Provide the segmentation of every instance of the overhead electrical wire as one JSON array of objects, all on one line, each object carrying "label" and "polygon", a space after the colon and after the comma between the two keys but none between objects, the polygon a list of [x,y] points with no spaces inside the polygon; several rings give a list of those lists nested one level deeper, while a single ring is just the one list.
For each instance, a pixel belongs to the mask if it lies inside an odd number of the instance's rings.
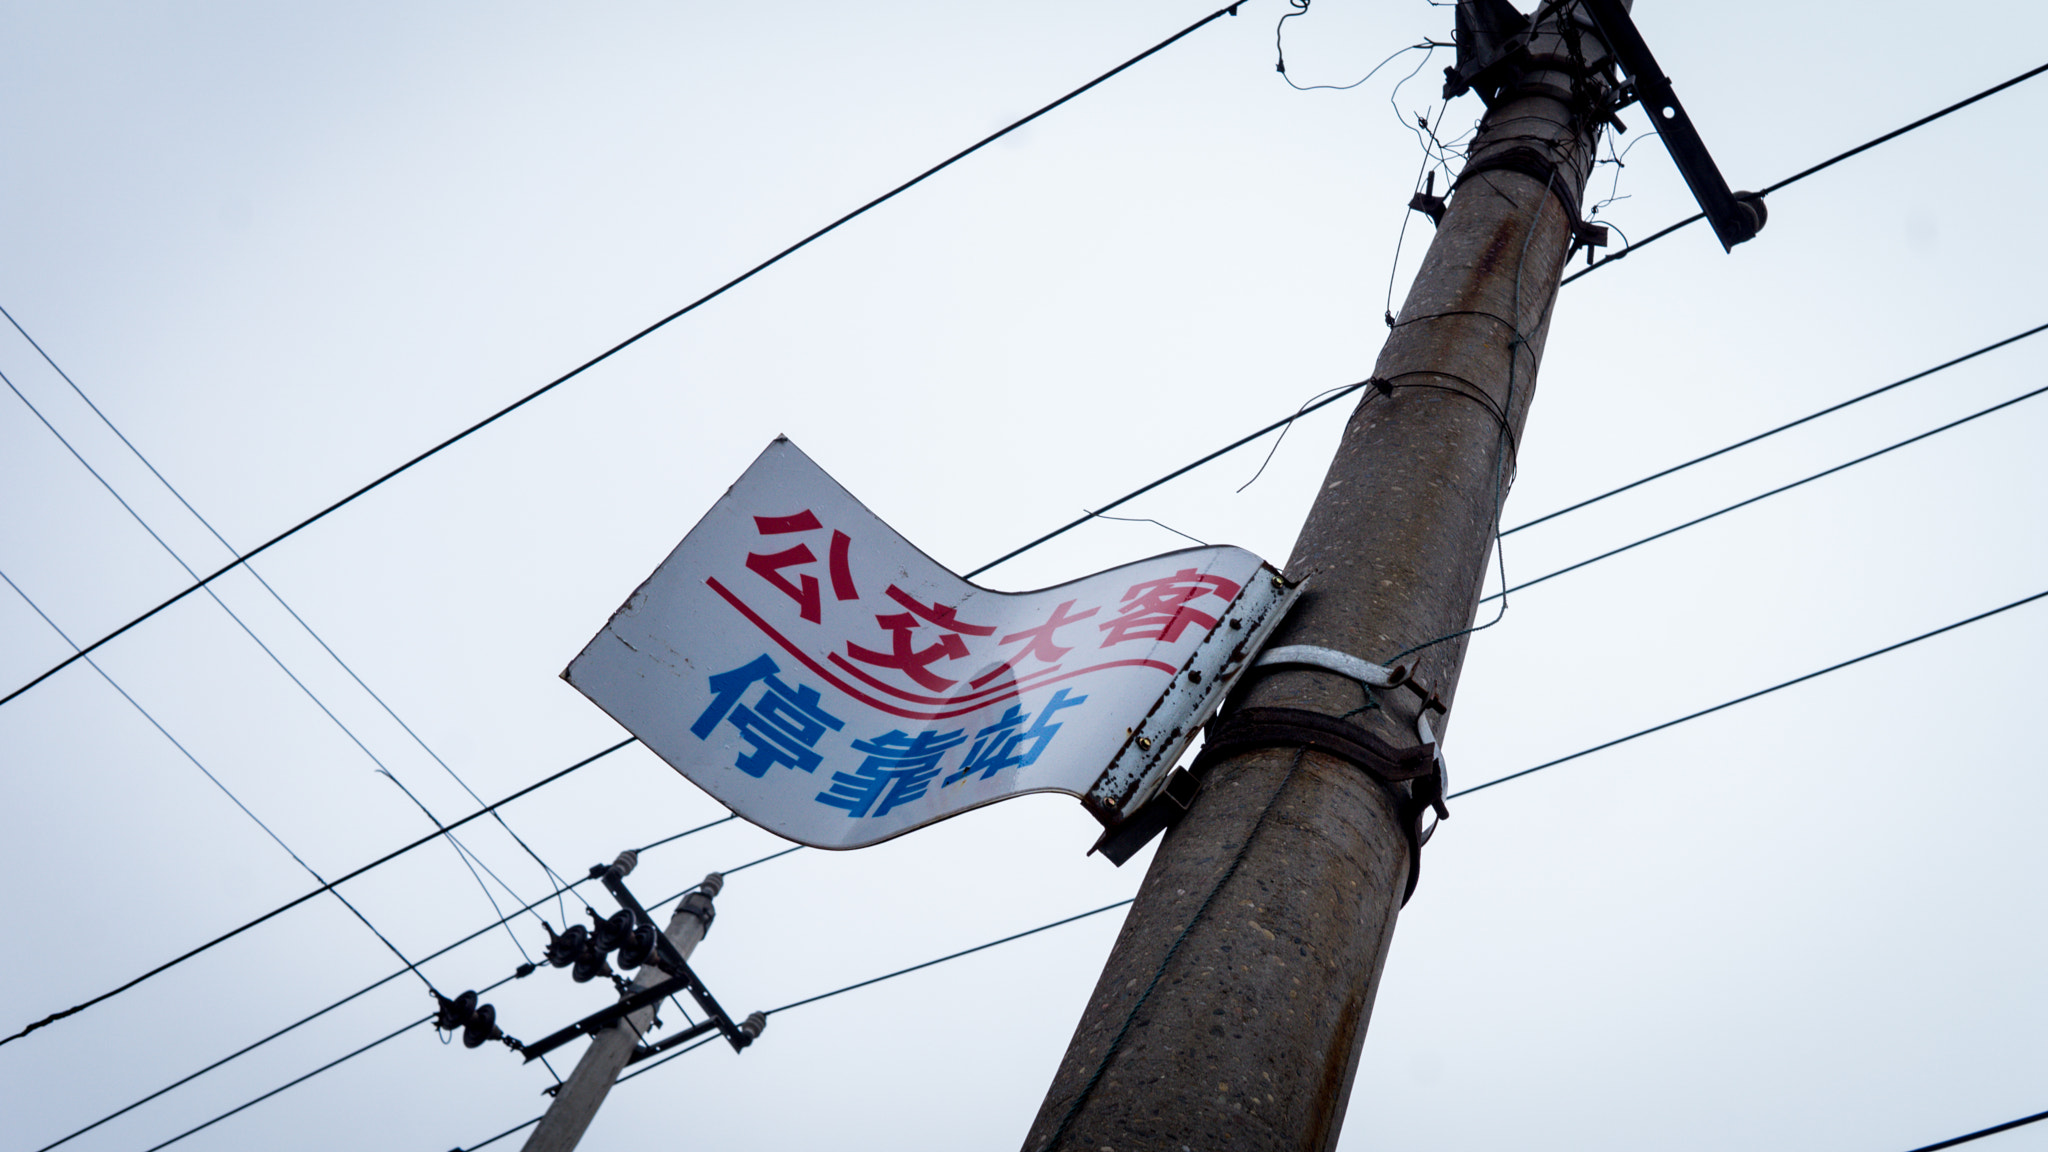
[{"label": "overhead electrical wire", "polygon": [[1735,511],[1893,452],[2048,392],[2048,384],[1854,458],[1686,521],[1540,576],[1519,582],[1505,589],[1482,598],[1482,603],[1493,600],[1580,569]]},{"label": "overhead electrical wire", "polygon": [[[59,1139],[39,1148],[35,1152],[48,1152],[241,1057],[405,975],[409,969],[400,969],[361,988],[147,1095],[142,1097]],[[545,896],[419,959],[417,964],[426,964],[470,943],[533,908],[561,897],[590,882],[592,878],[586,876],[567,883]],[[738,817],[729,816],[705,823],[636,850],[641,853],[726,823]],[[800,844],[727,869],[721,874],[728,876],[799,850]],[[694,886],[646,906],[651,911],[672,902],[694,890]]]},{"label": "overhead electrical wire", "polygon": [[[271,661],[351,743],[368,758],[378,771],[384,775],[409,798],[438,830],[442,827],[438,817],[406,787],[376,753],[370,749],[351,727],[338,716],[328,705],[254,630],[250,625],[225,602],[213,588],[209,587],[205,590],[209,598]],[[69,452],[72,457],[171,558],[191,577],[197,579],[197,574],[184,559],[107,479],[51,421],[45,413],[26,396],[4,372],[0,372],[0,384],[4,384],[54,438]],[[479,866],[516,901],[523,900],[522,896],[457,838],[449,834],[447,840],[459,859],[475,879],[494,911],[502,911],[489,887],[477,870]],[[523,959],[529,959],[514,934],[512,938],[516,948],[520,949]],[[290,613],[290,607],[279,597],[278,601]],[[558,882],[560,878],[554,877],[550,869],[550,877]],[[273,589],[273,598],[277,595]]]},{"label": "overhead electrical wire", "polygon": [[[2046,590],[1817,670],[1547,762],[1452,793],[1446,799],[1459,798],[1623,744],[1835,672],[2032,603],[2048,597]],[[770,1010],[770,1015],[794,1009],[1121,907],[1134,902],[1127,899],[986,943],[803,999]],[[202,1128],[227,1117],[397,1036],[432,1017],[425,1017],[211,1120]],[[1930,1152],[2041,1119],[2036,1115],[1913,1152]],[[488,1140],[486,1144],[537,1122],[537,1117]],[[774,855],[785,855],[798,849],[792,848]],[[159,1144],[147,1152],[155,1152],[166,1145]]]},{"label": "overhead electrical wire", "polygon": [[[1971,96],[1835,155],[1758,191],[1755,195],[1766,196],[1862,153],[1936,121],[2034,77],[2048,72],[2048,64],[2044,64],[1985,89]],[[1593,263],[1588,267],[1562,279],[1561,284],[1568,284],[1598,269],[1621,259],[1646,246],[1705,218],[1702,212],[1685,218]]]},{"label": "overhead electrical wire", "polygon": [[2048,597],[2048,589],[1831,665],[1655,725],[1449,794],[1448,800],[1472,794],[1508,781],[1524,777],[1756,699],[2001,614]]},{"label": "overhead electrical wire", "polygon": [[[644,328],[564,374],[390,470],[245,553],[237,553],[236,559],[100,638],[0,698],[2,707],[82,657],[167,609],[214,580],[422,462],[574,378],[677,319],[697,309],[854,218],[896,196],[969,155],[1033,121],[1224,16],[1236,14],[1239,3],[1218,10],[1091,81],[992,134],[810,234],[701,297]],[[2045,64],[1846,151],[1765,188],[1759,195],[1771,193],[2047,71]],[[1697,213],[1560,281],[1564,285],[1704,217]]]},{"label": "overhead electrical wire", "polygon": [[[0,306],[0,314],[165,490],[231,555],[239,555],[224,535],[209,521],[112,420],[33,335],[5,308]],[[466,780],[377,692],[353,668],[252,565],[245,565],[250,576],[316,643],[371,700],[460,787],[480,806],[484,801]],[[507,835],[541,867],[551,883],[558,885],[565,881],[499,814],[493,813],[493,819]],[[143,526],[153,536],[157,535],[144,521]],[[132,511],[139,523],[143,519]]]},{"label": "overhead electrical wire", "polygon": [[[2,707],[79,659],[177,603],[214,580],[427,459],[511,413],[726,292],[854,218],[896,196],[985,146],[1024,126],[1220,18],[1237,13],[1238,3],[1218,10],[1091,81],[975,143],[916,176],[829,223],[701,297],[644,328],[564,374],[390,470],[245,553],[238,553],[233,561],[102,637],[0,698]],[[2045,64],[1835,156],[1765,188],[1760,194],[1771,193],[2048,70]],[[1698,213],[1561,281],[1564,285],[1651,242],[1705,217]]]},{"label": "overhead electrical wire", "polygon": [[237,553],[234,560],[99,639],[0,698],[3,706],[84,656],[176,604],[208,584],[403,473],[573,379],[662,328],[714,300],[839,227],[912,188],[963,159],[1031,123],[1223,17],[1235,15],[1239,4],[1231,4],[1214,12],[1057,99],[985,137],[816,230],[693,301],[650,324],[565,373],[395,467],[246,552]]},{"label": "overhead electrical wire", "polygon": [[16,1033],[0,1039],[0,1046],[16,1041],[35,1031],[116,996],[281,914],[399,857],[503,806],[636,742],[637,738],[629,737],[580,760],[477,811],[450,823],[443,830],[424,836],[281,905],[239,926],[154,967],[121,985],[25,1026]]},{"label": "overhead electrical wire", "polygon": [[[335,898],[432,991],[433,986],[410,959],[353,903],[334,889],[287,841],[252,810],[182,742],[95,661],[87,660],[88,665],[180,753],[300,867],[322,885],[321,891],[334,892]],[[66,643],[75,645],[61,627],[4,571],[0,571],[0,578]]]},{"label": "overhead electrical wire", "polygon": [[1952,1138],[1913,1149],[1909,1152],[1936,1152],[2048,1119],[2048,1111],[2042,1111],[2010,1121]]},{"label": "overhead electrical wire", "polygon": [[[1135,901],[1129,898],[1057,920],[994,940],[796,1001],[768,1011],[766,1015],[774,1015],[986,950],[1129,905]],[[670,1054],[642,1069],[621,1077],[619,1083],[635,1078],[685,1053],[719,1038],[713,1035]],[[539,1122],[542,1117],[537,1116],[478,1143],[460,1148],[454,1152],[474,1152]]]},{"label": "overhead electrical wire", "polygon": [[1504,530],[1502,536],[1522,531],[1744,447],[1956,366],[2003,347],[2048,330],[2048,324],[2042,324],[1984,346],[1929,368],[1823,408],[1698,456]]},{"label": "overhead electrical wire", "polygon": [[[185,590],[176,597],[172,598],[172,600],[166,601],[164,604],[162,604],[144,615],[133,620],[128,624],[119,629],[96,641],[89,647],[79,648],[74,656],[68,658],[63,664],[58,665],[56,668],[52,668],[50,671],[46,672],[28,684],[16,690],[4,698],[0,698],[1,705],[19,695],[57,670],[86,656],[87,653],[193,592],[208,584],[228,571],[231,571],[233,568],[244,564],[250,558],[362,495],[423,460],[453,444],[461,439],[498,419],[540,395],[565,382],[666,324],[721,294],[786,256],[847,221],[899,193],[990,142],[1073,98],[1154,53],[1225,14],[1235,15],[1235,9],[1237,7],[1236,4],[1210,15],[1208,18],[1204,19],[1203,21],[1198,22],[1197,24],[1191,26],[1177,35],[1155,47],[1107,74],[1068,95],[929,170],[903,185],[844,216],[779,253],[774,257],[750,270],[747,273],[743,274],[741,277],[734,279],[717,290],[674,313],[590,361],[586,362],[585,364],[579,366],[578,368],[520,400],[514,404],[502,409],[496,413],[416,457],[285,532],[267,541],[256,549],[246,554],[238,555],[235,562],[207,576]],[[1776,691],[1815,677],[1866,660],[1911,644],[1927,639],[1962,626],[1989,617],[2032,602],[2037,599],[2040,599],[2043,596],[2048,596],[2048,592],[2043,592],[1898,643],[1704,710],[1689,715],[1519,772],[1503,778],[1496,779],[1496,780],[1486,782],[1486,783],[1453,794],[1454,796],[1462,796],[1484,788],[1492,787],[1493,785],[1556,765],[1615,745],[1630,740],[1655,732],[1655,731],[1661,731],[1663,729],[1701,716],[1707,715],[1734,705]],[[1782,426],[1715,452],[1708,454],[1708,456],[1704,456],[1632,483],[1623,487],[1601,495],[1590,500],[1582,502],[1580,505],[1574,505],[1574,506],[1519,526],[1513,529],[1509,529],[1508,531],[1518,531],[1522,527],[1533,526],[1536,523],[1546,520],[1657,478],[1680,469],[1702,461],[1719,454],[1753,442],[1767,436],[1777,432],[1877,394],[1878,393],[1889,389],[2043,330],[2042,328],[2036,328],[1935,368],[1813,414],[1812,415]],[[1931,122],[2036,75],[2048,70],[2048,64],[1986,90],[1965,100],[1843,153],[1769,187],[1764,190],[1765,194],[1795,182],[1879,144]],[[1006,937],[1004,939],[963,951],[874,979],[784,1006],[774,1010],[779,1012],[931,965],[962,956],[1065,923],[1071,922],[1072,920],[1094,915],[1112,908],[1123,906],[1124,904],[1128,904],[1128,900],[1087,913],[1080,914],[1081,915],[1053,923],[1039,928],[1030,930],[1011,937]],[[1176,477],[1196,467],[1202,465],[1259,437],[1290,423],[1295,417],[1290,417],[1288,420],[1277,422],[1274,425],[1271,425],[1205,458],[1177,471],[1104,507],[1101,511],[1117,506],[1167,481]],[[266,919],[277,914],[278,912],[284,911],[286,909],[320,894],[323,891],[332,891],[335,885],[346,881],[346,880],[353,878],[354,876],[360,875],[362,871],[367,871],[368,869],[375,866],[437,837],[441,832],[423,838],[359,870],[339,878],[333,882],[322,882],[322,887],[299,899],[292,904],[284,906],[249,924],[242,927],[233,933],[230,933],[229,935],[233,935],[245,930],[250,927],[255,926],[256,923],[260,923],[262,919]],[[569,772],[622,747],[626,744],[633,742],[629,739],[613,746],[574,765],[569,768],[507,797],[504,800],[497,802],[497,804],[489,805],[481,812],[472,814],[471,816],[465,817],[462,821],[456,822],[456,824],[448,826],[451,829],[486,813],[494,814],[497,807],[532,790],[562,777]],[[2043,1118],[2048,1118],[2048,1112],[2034,1115],[1938,1144],[1925,1146],[1923,1149],[1916,1149],[1914,1152],[1927,1152],[1956,1145],[1986,1135],[2002,1132]],[[970,573],[969,575],[973,575],[978,573],[1014,557],[1072,528],[1079,526],[1081,523],[1085,523],[1087,519],[1093,518],[1094,514],[1091,514],[1090,516],[1082,518],[995,560],[982,568],[976,569],[974,573]],[[1675,230],[1697,220],[1699,216],[1681,222],[1679,224],[1648,237],[1646,240],[1622,252],[1607,257],[1606,259],[1599,261],[1594,268],[1622,257],[1634,250],[1634,247],[1639,247]],[[2004,406],[2009,405],[2038,394],[2038,390],[1940,428],[1938,428],[1913,439],[1917,440],[1947,429],[1956,425]],[[1363,386],[1363,383],[1346,388],[1344,391],[1314,406],[1318,408],[1356,389]],[[29,1026],[21,1032],[4,1040],[0,1040],[1,1044],[19,1038],[21,1035],[25,1035],[28,1031],[34,1030],[34,1028],[41,1026],[42,1024],[48,1023],[50,1020],[39,1022],[38,1024]],[[56,1019],[76,1011],[97,1001],[106,998],[104,996],[81,1005],[49,1019]],[[133,983],[139,983],[140,979],[145,979],[149,975],[154,973],[146,974],[135,982],[131,982],[129,985],[124,985],[122,988],[106,994],[109,996],[133,986]],[[1870,455],[1829,470],[1831,472],[1861,461],[1870,458]],[[203,951],[205,948],[211,947],[213,943],[218,943],[220,940],[226,939],[226,937],[220,938],[219,940],[214,941],[195,950],[193,953],[189,953],[188,955],[196,954],[198,951]],[[376,1041],[363,1049],[359,1049],[357,1053],[351,1053],[350,1056],[356,1055],[362,1051],[365,1051],[376,1044],[384,1042],[382,1040]],[[332,1063],[307,1075],[308,1077],[333,1066]],[[1569,283],[1572,279],[1576,279],[1578,275],[1584,275],[1585,273],[1581,272],[1571,277],[1567,277],[1564,282]],[[282,1087],[257,1099],[267,1099],[269,1095],[274,1095],[276,1091],[282,1091]],[[1314,410],[1314,408],[1305,408],[1301,413],[1296,414],[1298,416]],[[787,854],[798,849],[792,848],[776,855]],[[1903,446],[1905,443],[1911,443],[1912,440],[1902,442],[1898,445],[1893,445],[1892,448]],[[1881,454],[1882,451],[1890,451],[1891,448],[1881,450],[1880,453],[1873,453],[1871,456]],[[298,1083],[307,1077],[301,1077],[300,1080],[295,1080],[292,1083]],[[404,970],[401,970],[401,972],[394,974],[394,979],[396,975],[402,975]],[[418,1022],[415,1022],[414,1025],[408,1025],[408,1028],[416,1025]],[[1538,579],[1548,579],[1550,577],[1543,577]],[[350,1058],[349,1056],[345,1056],[343,1060]],[[251,1101],[250,1104],[256,1103],[257,1101]],[[751,865],[742,865],[741,867],[746,867]],[[492,928],[496,927],[496,924],[490,926]],[[482,931],[489,931],[489,927]],[[1745,501],[1744,503],[1754,502],[1753,501]],[[474,936],[465,939],[474,939]],[[173,1139],[182,1139],[182,1136]],[[1827,473],[1822,473],[1817,475],[1825,475]],[[338,1060],[333,1063],[339,1063],[341,1061]],[[291,1085],[285,1085],[283,1087],[290,1087]],[[215,1122],[215,1121],[209,1121],[208,1124]],[[159,1148],[163,1147],[164,1145],[158,1145]],[[1817,477],[1809,477],[1809,480]],[[1806,481],[1800,481],[1799,483],[1805,483]],[[1517,587],[1521,587],[1526,585],[1518,585]],[[192,1131],[198,1131],[199,1129],[193,1129]],[[115,685],[115,687],[119,690],[118,685]],[[1774,493],[1767,493],[1766,495],[1774,494]],[[1762,497],[1757,497],[1755,499],[1761,499]],[[316,878],[318,878],[318,874],[315,873]],[[242,1107],[247,1107],[249,1105],[243,1105]],[[437,760],[440,758],[438,756],[435,757]],[[465,789],[467,789],[467,785],[464,785]],[[216,1120],[226,1117],[216,1118]],[[731,819],[732,817],[725,818],[725,819]],[[110,685],[113,682],[109,680]],[[470,794],[475,795],[473,791]],[[410,966],[410,961],[408,961],[408,965]],[[211,526],[208,525],[209,529],[211,529]],[[715,823],[723,822],[722,820]],[[353,910],[353,906],[351,906],[351,910]],[[177,961],[173,961],[172,963],[176,963]],[[492,987],[496,987],[497,985],[493,985]],[[385,1039],[389,1039],[390,1037],[386,1037]],[[379,703],[382,703],[381,700],[379,700]],[[500,984],[503,983],[503,981],[500,981]],[[152,471],[154,471],[154,468],[152,467]],[[360,916],[360,913],[358,913],[358,916]],[[436,955],[439,955],[439,953],[436,953]]]},{"label": "overhead electrical wire", "polygon": [[[436,1018],[431,1013],[406,1024],[341,1056],[242,1103],[149,1148],[144,1152],[156,1152],[214,1125],[370,1051]],[[479,996],[485,995],[514,980],[523,978],[536,970],[530,965],[525,965],[513,974],[476,990]],[[787,854],[796,849],[786,849],[726,870],[721,874],[728,876]],[[681,898],[696,889],[694,885],[689,888],[647,906],[650,911]],[[1026,932],[1006,939],[1015,939],[1032,933]],[[980,949],[970,949],[957,955],[963,955]]]},{"label": "overhead electrical wire", "polygon": [[[1321,398],[1303,406],[1288,416],[1273,422],[1155,480],[1103,505],[1098,512],[1083,516],[1006,553],[966,574],[970,578],[1035,548],[1098,517],[1099,513],[1108,511],[1187,473],[1224,456],[1255,441],[1261,437],[1286,428],[1302,416],[1309,414],[1367,386],[1366,380],[1338,388]],[[1959,364],[1990,351],[2041,331],[2048,326],[2034,328],[1955,358],[1935,367],[1851,399],[1833,405],[1778,427],[1694,459],[1560,511],[1508,530],[1512,532],[1605,498],[1609,495],[1631,488],[1784,430],[1838,410],[1887,390]],[[201,945],[122,986],[30,1025],[13,1035],[0,1040],[0,1046],[11,1042],[39,1028],[119,993],[150,977],[200,953],[318,895],[322,888],[302,896]],[[468,816],[449,825],[452,830],[536,789],[553,782],[586,765],[636,742],[637,738],[629,737]],[[334,884],[343,883],[434,839],[437,833],[422,838],[337,879]],[[1914,438],[1920,439],[1965,421],[1957,421]],[[1517,587],[1549,579],[1561,573],[1553,573]],[[1994,410],[1987,409],[1963,420],[1970,420]],[[1852,461],[1829,471],[1837,471],[1861,461]],[[1882,451],[1889,451],[1912,441],[1903,441]],[[1657,537],[1651,537],[1626,547],[1631,548]],[[1754,498],[1743,503],[1752,503],[1775,492]],[[1674,528],[1659,535],[1667,535],[1679,529]],[[1822,473],[1806,479],[1816,479]],[[1736,505],[1722,511],[1730,511]],[[1577,566],[1593,562],[1589,560]]]}]

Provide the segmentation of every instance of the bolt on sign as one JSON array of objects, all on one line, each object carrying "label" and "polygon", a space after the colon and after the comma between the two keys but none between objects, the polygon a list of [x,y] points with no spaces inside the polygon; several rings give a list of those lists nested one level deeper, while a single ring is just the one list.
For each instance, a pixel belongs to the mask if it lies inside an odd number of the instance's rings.
[{"label": "bolt on sign", "polygon": [[1257,556],[1226,545],[1184,549],[1034,592],[1004,593],[979,587],[949,572],[887,526],[784,437],[767,448],[563,672],[562,676],[673,767],[745,819],[799,843],[836,850],[870,845],[972,808],[1028,792],[1067,792],[1112,829],[1147,801],[1291,603],[1295,590]]}]

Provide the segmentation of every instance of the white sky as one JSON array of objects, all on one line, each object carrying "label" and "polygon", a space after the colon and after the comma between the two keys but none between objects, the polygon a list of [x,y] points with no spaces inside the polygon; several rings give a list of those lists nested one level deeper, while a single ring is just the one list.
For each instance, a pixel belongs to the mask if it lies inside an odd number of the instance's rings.
[{"label": "white sky", "polygon": [[[0,300],[227,538],[245,549],[938,159],[1195,20],[1204,5],[1136,0],[1111,5],[7,5],[0,22]],[[1274,3],[1253,3],[276,548],[256,568],[483,797],[499,798],[623,735],[555,674],[768,440],[785,432],[906,537],[963,571],[1370,370],[1418,149],[1386,102],[1404,67],[1348,92],[1292,92],[1273,72]],[[1902,1150],[2048,1107],[2038,688],[2048,602],[1465,800],[1431,847],[1382,984],[1342,1148]],[[1507,520],[1514,523],[2045,321],[2036,208],[2044,77],[1777,194],[1764,235],[1728,256],[1698,226],[1564,290]],[[1461,786],[1522,768],[2048,588],[2039,506],[2046,397],[1529,591],[1471,649],[1448,753]],[[588,1139],[609,1148],[685,1133],[692,1148],[998,1149],[1020,1142],[1118,926],[1114,913],[777,1017],[748,1053],[707,1047],[617,1091]],[[5,1031],[108,988],[308,888],[308,878],[83,664],[0,709],[0,874],[8,875],[0,1012]],[[1082,857],[1098,828],[1070,799],[1033,796],[853,854],[804,851],[733,877],[696,966],[734,1014],[781,1004],[1130,895],[1142,872]],[[2043,61],[2048,10],[2011,2],[1972,6],[1648,2],[1636,17],[1732,184],[1757,187]],[[0,1148],[35,1149],[391,972],[392,957],[330,898],[303,907],[133,991],[0,1050]],[[346,872],[431,826],[209,601],[196,596],[104,649],[102,665],[317,869]],[[452,1148],[538,1113],[546,1072],[415,1031],[189,1139],[181,1147]],[[1508,542],[1510,576],[1541,573],[2039,386],[2040,337]],[[185,585],[183,574],[11,395],[0,395],[0,567],[75,637],[97,637]],[[636,747],[505,809],[512,826],[565,873],[722,814],[716,804]],[[1123,510],[1284,561],[1349,405],[1305,419],[1248,491],[1258,452],[1233,457]],[[144,1149],[398,1027],[428,1005],[407,977],[70,1144],[75,1149]],[[426,804],[449,819],[474,805],[241,573],[216,587]],[[226,557],[10,330],[0,367],[196,568]],[[408,953],[428,953],[493,917],[453,852],[437,845],[344,889]],[[1449,8],[1326,0],[1287,27],[1292,76],[1346,84],[1400,45],[1449,32]],[[986,577],[1006,589],[1065,580],[1183,543],[1149,524],[1097,523]],[[778,847],[737,822],[649,853],[634,884],[650,900]],[[1632,152],[1607,219],[1638,237],[1694,210],[1656,143]],[[533,1038],[603,1004],[604,993],[548,971],[492,995],[510,1032]],[[0,688],[22,683],[68,651],[22,602],[0,589]],[[500,979],[520,960],[501,931],[426,968],[450,991]],[[540,870],[498,831],[464,837],[528,899],[544,893]],[[1442,52],[1398,96],[1405,113],[1434,107]],[[2046,1125],[1983,1141],[1985,1150],[2048,1148]],[[1413,217],[1399,268],[1404,284],[1430,228]]]}]

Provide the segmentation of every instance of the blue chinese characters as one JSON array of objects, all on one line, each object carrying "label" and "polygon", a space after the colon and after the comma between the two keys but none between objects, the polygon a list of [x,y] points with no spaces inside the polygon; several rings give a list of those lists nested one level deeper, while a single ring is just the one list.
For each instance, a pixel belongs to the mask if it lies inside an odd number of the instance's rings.
[{"label": "blue chinese characters", "polygon": [[[878,818],[927,795],[934,779],[944,788],[974,777],[986,782],[1006,769],[1026,767],[1040,760],[1061,728],[1057,714],[1085,703],[1088,698],[1061,687],[1034,715],[1012,702],[995,722],[976,730],[970,744],[967,728],[910,732],[897,728],[869,738],[850,740],[850,752],[864,757],[855,769],[831,772],[827,788],[813,797],[817,803],[844,810],[849,819]],[[759,780],[776,764],[814,774],[835,749],[818,747],[828,732],[842,732],[847,722],[825,710],[818,689],[782,680],[778,664],[765,653],[742,666],[707,677],[713,700],[690,727],[699,740],[710,740],[721,724],[731,724],[748,747],[737,755],[733,767]],[[949,773],[945,763],[957,748],[962,751]]]},{"label": "blue chinese characters", "polygon": [[[819,691],[804,685],[793,689],[775,675],[780,669],[765,653],[742,667],[708,677],[714,700],[690,729],[700,739],[708,739],[721,721],[732,723],[754,750],[740,755],[734,766],[755,778],[763,777],[771,766],[778,763],[812,773],[823,760],[814,747],[827,729],[839,731],[845,722],[821,709]],[[764,689],[752,708],[739,702],[755,682],[764,682]]]}]

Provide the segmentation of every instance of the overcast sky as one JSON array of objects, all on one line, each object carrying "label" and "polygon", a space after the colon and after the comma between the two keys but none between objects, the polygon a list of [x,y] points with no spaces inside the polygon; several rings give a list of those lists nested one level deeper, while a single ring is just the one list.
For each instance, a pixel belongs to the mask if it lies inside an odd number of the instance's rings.
[{"label": "overcast sky", "polygon": [[[1206,14],[1201,3],[22,5],[0,7],[0,302],[201,514],[243,550],[687,302],[841,213]],[[1368,372],[1431,226],[1405,212],[1448,53],[1411,53],[1354,90],[1295,92],[1275,73],[1276,0],[1256,2],[889,204],[265,554],[254,568],[478,796],[500,798],[625,735],[556,674],[757,453],[784,433],[912,542],[962,572]],[[2038,720],[2047,602],[1456,802],[1399,924],[1341,1148],[1896,1151],[2048,1108],[2048,835]],[[95,995],[308,889],[310,878],[193,764],[198,760],[317,871],[335,876],[433,829],[380,764],[444,821],[477,805],[245,572],[216,590],[373,755],[356,746],[211,599],[195,595],[101,650],[99,666],[191,753],[188,758],[82,662],[0,709],[0,874],[8,876],[0,1032]],[[1562,290],[1506,521],[1519,522],[2047,321],[2039,205],[2043,77],[1776,194],[1765,233],[1728,256],[1697,226]],[[1446,747],[1457,786],[1504,775],[2048,589],[2040,510],[2046,396],[1524,592],[1472,647]],[[1019,1143],[1120,923],[1114,912],[779,1016],[747,1053],[709,1046],[619,1088],[588,1147],[949,1149]],[[1083,856],[1099,829],[1072,799],[1037,795],[850,854],[804,850],[733,876],[696,967],[733,1013],[773,1007],[1130,896],[1144,869]],[[2040,6],[1644,1],[1635,16],[1732,185],[1758,187],[2044,61],[2048,15]],[[397,970],[397,961],[338,901],[325,897],[0,1052],[0,1149],[35,1150]],[[443,1046],[422,1026],[184,1141],[185,1148],[440,1149],[471,1145],[541,1111],[550,1074],[502,1050]],[[1536,576],[2042,386],[2040,336],[1506,542],[1509,578]],[[187,585],[184,572],[13,394],[0,394],[0,570],[74,639],[96,638]],[[636,746],[505,808],[510,827],[562,874],[724,815],[718,804]],[[143,1150],[390,1032],[431,1006],[408,975],[67,1145]],[[1284,562],[1349,404],[1304,418],[1252,486],[1262,443],[1121,510]],[[18,334],[0,328],[0,370],[195,570],[229,557]],[[431,953],[496,916],[456,853],[435,844],[342,889],[401,951]],[[1290,76],[1347,85],[1402,45],[1449,35],[1449,7],[1325,0],[1286,27]],[[1002,590],[1048,585],[1186,544],[1154,524],[1098,521],[981,578]],[[1695,210],[1655,139],[1595,173],[1602,218],[1638,238]],[[633,883],[650,902],[784,844],[737,821],[648,852]],[[546,970],[491,994],[508,1031],[532,1039],[604,1005],[604,991]],[[0,587],[0,690],[23,683],[71,651],[21,597]],[[522,958],[501,930],[424,966],[449,991],[500,981]],[[525,901],[550,891],[541,867],[493,824],[462,837]],[[2048,1124],[1976,1146],[2048,1149]],[[1479,116],[1470,96],[1443,113],[1448,135]]]}]

